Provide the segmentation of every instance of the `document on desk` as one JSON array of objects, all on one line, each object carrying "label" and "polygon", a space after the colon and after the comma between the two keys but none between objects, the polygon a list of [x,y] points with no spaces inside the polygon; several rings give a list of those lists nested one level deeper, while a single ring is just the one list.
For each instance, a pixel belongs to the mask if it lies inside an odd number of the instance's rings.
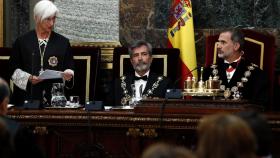
[{"label": "document on desk", "polygon": [[53,79],[62,78],[62,74],[63,72],[62,71],[48,70],[49,69],[46,70],[38,76],[40,80],[41,79]]}]

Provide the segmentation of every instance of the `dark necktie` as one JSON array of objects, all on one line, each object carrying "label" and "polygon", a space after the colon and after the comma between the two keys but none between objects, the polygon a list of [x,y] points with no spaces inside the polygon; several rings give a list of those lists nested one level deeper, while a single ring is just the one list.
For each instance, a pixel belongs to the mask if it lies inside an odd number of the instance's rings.
[{"label": "dark necktie", "polygon": [[224,63],[225,67],[228,68],[231,66],[231,67],[235,69],[237,67],[238,63],[237,62],[234,62],[230,63]]},{"label": "dark necktie", "polygon": [[225,65],[226,71],[230,73],[231,72],[235,70],[238,64],[238,62],[233,62],[231,63],[224,63]]},{"label": "dark necktie", "polygon": [[143,85],[142,83],[139,88],[139,92],[141,98],[142,97]]},{"label": "dark necktie", "polygon": [[141,79],[147,81],[148,78],[146,74],[145,76],[140,77],[136,76],[134,76],[134,80],[140,80]]}]

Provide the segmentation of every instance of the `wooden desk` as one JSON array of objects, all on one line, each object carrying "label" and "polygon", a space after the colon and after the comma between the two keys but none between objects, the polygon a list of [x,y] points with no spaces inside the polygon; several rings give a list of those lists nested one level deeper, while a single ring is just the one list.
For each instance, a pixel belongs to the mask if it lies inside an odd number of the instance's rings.
[{"label": "wooden desk", "polygon": [[[183,104],[191,104],[185,101],[167,102],[163,111],[161,111],[162,99],[156,102],[148,102],[152,105],[148,108],[146,103],[138,107],[133,110],[116,110],[88,112],[81,109],[58,109],[28,110],[10,109],[9,116],[25,125],[33,128],[39,143],[50,158],[61,157],[82,157],[89,154],[99,157],[139,157],[145,147],[152,143],[159,141],[163,141],[183,145],[189,147],[193,147],[196,143],[196,129],[199,122],[200,118],[206,115],[221,112],[228,112],[233,113],[244,109],[230,108],[221,108],[222,104],[216,107],[211,106],[207,108],[207,106],[201,107],[197,106],[203,104],[194,103],[197,107],[185,106],[180,106]],[[280,145],[280,113],[265,113],[275,135],[274,137],[273,152],[279,156],[279,151],[276,151]],[[189,109],[195,109],[195,110],[188,112]],[[169,106],[174,103],[176,106]]]}]

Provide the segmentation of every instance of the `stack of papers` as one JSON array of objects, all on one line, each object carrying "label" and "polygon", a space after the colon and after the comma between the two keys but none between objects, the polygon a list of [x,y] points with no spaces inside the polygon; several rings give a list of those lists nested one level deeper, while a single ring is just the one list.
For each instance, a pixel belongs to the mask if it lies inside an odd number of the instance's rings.
[{"label": "stack of papers", "polygon": [[48,70],[49,69],[46,70],[38,76],[40,80],[41,79],[55,79],[62,78],[63,75],[62,74],[63,72],[62,71]]}]

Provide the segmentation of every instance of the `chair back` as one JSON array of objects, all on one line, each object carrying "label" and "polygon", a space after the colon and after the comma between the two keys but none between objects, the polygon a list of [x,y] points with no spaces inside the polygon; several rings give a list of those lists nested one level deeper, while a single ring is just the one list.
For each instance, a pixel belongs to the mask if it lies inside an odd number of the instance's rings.
[{"label": "chair back", "polygon": [[[179,62],[179,57],[180,51],[179,49],[171,48],[153,48],[153,61],[151,67],[151,72],[161,74],[167,77],[173,81],[175,81],[179,76],[180,69]],[[113,60],[113,73],[115,78],[117,78],[123,75],[130,73],[134,73],[134,70],[132,65],[130,61],[129,53],[128,52],[128,48],[124,47],[118,47],[114,49]]]},{"label": "chair back", "polygon": [[8,70],[9,60],[12,49],[7,47],[1,47],[0,50],[0,77],[7,81],[11,88],[13,87],[13,85],[12,81],[10,81],[9,71]]},{"label": "chair back", "polygon": [[91,101],[96,99],[97,95],[96,91],[98,83],[99,83],[100,61],[101,60],[100,53],[100,48],[90,47],[78,47],[74,46],[72,48],[75,67],[74,68],[75,74],[74,81],[74,85],[73,89],[67,90],[66,91],[66,95],[69,96],[79,96],[81,104],[83,104],[87,101]]}]

